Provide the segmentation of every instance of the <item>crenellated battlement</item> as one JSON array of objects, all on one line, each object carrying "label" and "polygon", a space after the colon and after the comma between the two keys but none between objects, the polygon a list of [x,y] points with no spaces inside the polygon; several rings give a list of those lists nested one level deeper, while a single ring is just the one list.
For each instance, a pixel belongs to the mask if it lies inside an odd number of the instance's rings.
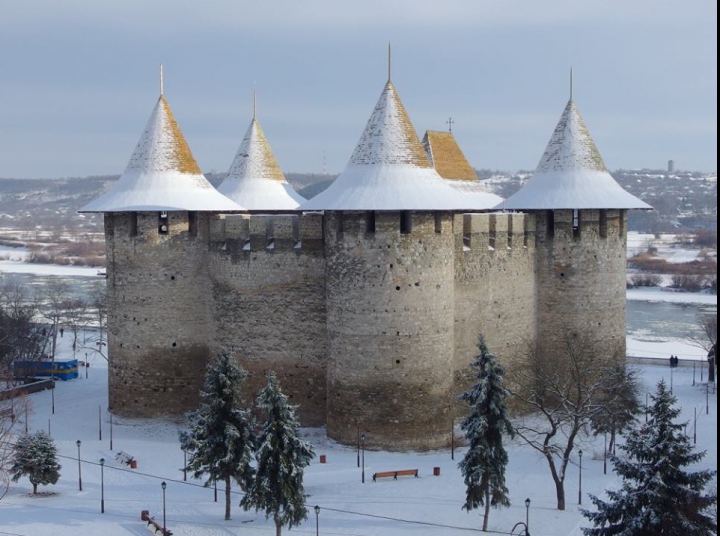
[{"label": "crenellated battlement", "polygon": [[306,252],[316,253],[322,250],[322,214],[310,213],[298,215],[214,215],[210,223],[210,240],[212,249],[219,248],[224,251],[235,252],[293,252],[299,254]]},{"label": "crenellated battlement", "polygon": [[463,251],[466,253],[487,251],[492,252],[522,248],[535,248],[535,218],[533,214],[513,213],[484,213],[482,214],[464,214],[462,218]]}]

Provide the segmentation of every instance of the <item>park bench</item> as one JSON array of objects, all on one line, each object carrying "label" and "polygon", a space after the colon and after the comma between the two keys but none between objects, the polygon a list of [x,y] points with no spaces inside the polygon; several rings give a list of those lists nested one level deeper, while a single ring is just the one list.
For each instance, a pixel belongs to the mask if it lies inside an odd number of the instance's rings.
[{"label": "park bench", "polygon": [[150,516],[148,511],[143,510],[141,518],[148,523],[146,526],[149,531],[155,534],[159,534],[163,536],[173,536],[173,532],[163,527],[162,524]]},{"label": "park bench", "polygon": [[133,465],[134,457],[123,451],[119,451],[115,456],[115,460],[120,463],[130,466],[132,466]]},{"label": "park bench", "polygon": [[388,478],[392,477],[395,481],[401,476],[414,476],[415,478],[419,478],[419,469],[413,469],[411,470],[406,470],[385,472],[375,473],[373,476],[373,481],[376,482],[380,478]]}]

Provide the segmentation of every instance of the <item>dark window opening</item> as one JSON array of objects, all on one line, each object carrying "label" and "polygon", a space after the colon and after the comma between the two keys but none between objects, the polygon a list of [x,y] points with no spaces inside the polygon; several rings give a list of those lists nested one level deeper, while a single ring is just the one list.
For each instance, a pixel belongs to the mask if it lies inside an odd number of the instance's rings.
[{"label": "dark window opening", "polygon": [[555,226],[554,211],[550,210],[546,212],[547,228],[547,236],[551,238],[555,236]]},{"label": "dark window opening", "polygon": [[573,210],[573,235],[576,239],[580,238],[581,230],[581,215],[579,210]]},{"label": "dark window opening", "polygon": [[608,222],[607,211],[600,211],[600,222],[599,224],[600,228],[599,230],[601,238],[608,238]]},{"label": "dark window opening", "polygon": [[160,212],[158,220],[158,229],[159,233],[164,235],[169,233],[169,220],[167,212]]},{"label": "dark window opening", "polygon": [[440,234],[442,233],[442,216],[444,216],[440,213],[435,213],[434,217],[435,223],[435,233]]},{"label": "dark window opening", "polygon": [[376,214],[373,210],[366,213],[366,232],[371,234],[376,232]]},{"label": "dark window opening", "polygon": [[626,213],[622,211],[620,211],[619,218],[619,235],[620,239],[624,239],[626,232]]},{"label": "dark window opening", "polygon": [[131,214],[130,212],[130,221],[129,223],[130,227],[129,231],[131,237],[135,237],[138,236],[138,215],[136,212],[132,212]]},{"label": "dark window opening", "polygon": [[400,216],[400,228],[401,234],[410,234],[412,230],[412,219],[410,211],[401,211]]},{"label": "dark window opening", "polygon": [[344,226],[343,213],[337,213],[338,227],[338,234],[341,235],[344,233]]},{"label": "dark window opening", "polygon": [[198,230],[198,216],[197,212],[188,212],[188,225],[189,235],[193,237],[197,236]]}]

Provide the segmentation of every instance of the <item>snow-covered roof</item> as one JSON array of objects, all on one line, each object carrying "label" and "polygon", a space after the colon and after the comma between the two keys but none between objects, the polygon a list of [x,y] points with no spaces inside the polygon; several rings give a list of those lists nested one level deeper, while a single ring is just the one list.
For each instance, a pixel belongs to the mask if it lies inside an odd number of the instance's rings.
[{"label": "snow-covered roof", "polygon": [[610,174],[573,99],[568,104],[557,126],[535,173],[525,186],[499,206],[509,210],[607,209],[650,209],[651,207],[622,188]]},{"label": "snow-covered roof", "polygon": [[167,100],[161,95],[124,172],[116,184],[106,193],[82,208],[79,212],[187,211],[235,212],[246,210],[214,189],[202,173],[173,115]]},{"label": "snow-covered roof", "polygon": [[441,177],[447,180],[470,181],[477,181],[478,177],[475,171],[470,164],[459,146],[453,132],[427,131],[422,143],[425,150],[431,163]]},{"label": "snow-covered roof", "polygon": [[305,199],[297,193],[287,181],[275,157],[258,120],[254,117],[224,181],[218,188],[219,192],[251,211],[267,211],[296,210]]},{"label": "snow-covered roof", "polygon": [[327,190],[301,205],[300,210],[392,211],[403,210],[483,210],[495,206],[495,202],[481,203],[473,196],[466,196],[450,187],[447,181],[443,180],[431,164],[393,83],[388,81],[349,163],[345,170]]}]

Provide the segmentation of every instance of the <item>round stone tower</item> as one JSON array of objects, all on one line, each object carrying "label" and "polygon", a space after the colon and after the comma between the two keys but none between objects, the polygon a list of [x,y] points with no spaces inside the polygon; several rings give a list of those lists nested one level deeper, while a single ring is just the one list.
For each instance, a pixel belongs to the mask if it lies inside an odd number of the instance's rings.
[{"label": "round stone tower", "polygon": [[109,367],[109,409],[114,413],[129,416],[148,416],[160,414],[180,414],[196,407],[207,363],[211,355],[211,302],[212,290],[205,260],[209,238],[209,212],[241,212],[241,207],[217,192],[203,176],[175,120],[165,97],[161,94],[143,134],[122,176],[110,191],[83,208],[81,212],[104,213],[107,257],[108,345]]},{"label": "round stone tower", "polygon": [[538,351],[540,356],[551,356],[560,352],[567,337],[582,337],[584,341],[596,345],[608,359],[624,359],[626,347],[626,281],[627,211],[631,209],[647,209],[652,208],[622,189],[609,173],[573,99],[567,105],[534,176],[522,189],[504,203],[504,209],[527,211],[535,214],[538,288]]},{"label": "round stone tower", "polygon": [[305,211],[324,210],[324,240],[326,271],[328,350],[328,405],[327,428],[329,437],[346,444],[354,444],[362,432],[369,447],[397,450],[438,448],[449,442],[453,383],[454,256],[453,211],[465,210],[461,196],[444,182],[431,165],[392,82],[388,82],[346,169],[328,190],[300,206]]}]

